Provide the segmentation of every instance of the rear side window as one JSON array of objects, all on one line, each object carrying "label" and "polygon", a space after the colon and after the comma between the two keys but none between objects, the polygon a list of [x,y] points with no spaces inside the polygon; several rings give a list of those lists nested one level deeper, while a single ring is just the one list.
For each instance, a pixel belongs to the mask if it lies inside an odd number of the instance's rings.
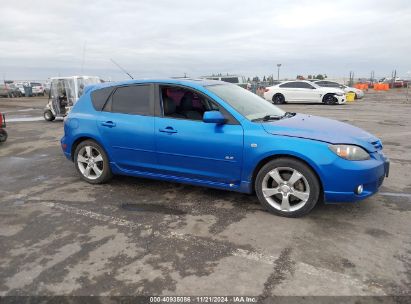
[{"label": "rear side window", "polygon": [[137,85],[135,86],[118,87],[112,95],[111,106],[111,112],[114,112],[127,114],[131,114],[150,115],[152,111],[151,112],[151,108],[150,97],[151,89],[150,85]]},{"label": "rear side window", "polygon": [[102,89],[96,90],[91,93],[91,97],[92,103],[94,107],[97,111],[101,111],[103,108],[107,100],[111,94],[114,89],[113,87],[108,87]]}]

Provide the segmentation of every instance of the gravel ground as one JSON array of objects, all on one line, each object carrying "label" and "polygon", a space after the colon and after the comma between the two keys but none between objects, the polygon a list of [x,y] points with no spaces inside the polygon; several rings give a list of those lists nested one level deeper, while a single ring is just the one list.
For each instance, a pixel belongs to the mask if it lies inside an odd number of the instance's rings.
[{"label": "gravel ground", "polygon": [[254,196],[166,182],[126,177],[115,177],[109,184],[92,186],[80,180],[72,163],[64,158],[58,142],[64,130],[62,120],[47,122],[42,119],[42,109],[46,102],[45,98],[0,99],[0,110],[7,114],[9,139],[0,148],[0,295],[249,295],[265,299],[275,295],[357,295],[411,295],[411,135],[410,104],[403,90],[392,92],[368,92],[363,100],[339,106],[297,104],[281,106],[286,111],[303,112],[341,120],[365,129],[383,139],[385,153],[391,158],[390,178],[386,179],[379,194],[361,202],[317,206],[307,217],[296,219],[289,219],[271,215],[263,210]]}]

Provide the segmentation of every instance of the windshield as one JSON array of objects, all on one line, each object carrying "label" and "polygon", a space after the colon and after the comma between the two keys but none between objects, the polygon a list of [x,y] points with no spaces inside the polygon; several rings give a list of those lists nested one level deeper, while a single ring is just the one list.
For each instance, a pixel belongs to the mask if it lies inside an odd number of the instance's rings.
[{"label": "windshield", "polygon": [[207,89],[215,94],[226,102],[241,114],[249,120],[253,120],[262,118],[268,115],[277,116],[282,116],[286,113],[276,106],[258,96],[251,92],[236,85],[226,84],[228,85],[213,85],[207,86]]}]

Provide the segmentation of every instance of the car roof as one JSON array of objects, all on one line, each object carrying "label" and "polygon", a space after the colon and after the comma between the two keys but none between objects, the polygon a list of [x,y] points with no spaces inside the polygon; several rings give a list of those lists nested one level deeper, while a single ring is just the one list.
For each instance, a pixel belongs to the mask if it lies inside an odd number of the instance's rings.
[{"label": "car roof", "polygon": [[297,80],[291,80],[283,81],[280,83],[278,84],[281,84],[293,82],[303,82],[311,84],[312,82],[305,80],[301,80],[295,79]]},{"label": "car roof", "polygon": [[145,79],[138,79],[126,80],[114,82],[108,82],[97,84],[91,85],[93,90],[107,87],[116,86],[121,86],[134,84],[151,83],[169,84],[174,85],[186,85],[192,87],[202,87],[212,85],[223,84],[227,85],[229,83],[225,82],[216,80],[203,79],[185,78],[149,78]]}]

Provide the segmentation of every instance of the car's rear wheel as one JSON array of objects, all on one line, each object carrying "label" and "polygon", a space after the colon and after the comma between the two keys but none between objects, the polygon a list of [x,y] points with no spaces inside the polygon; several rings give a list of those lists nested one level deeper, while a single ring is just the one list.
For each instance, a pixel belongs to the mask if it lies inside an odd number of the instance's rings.
[{"label": "car's rear wheel", "polygon": [[255,191],[260,202],[269,212],[286,217],[299,217],[304,215],[313,209],[320,197],[320,185],[318,179],[310,167],[302,162],[292,158],[279,158],[269,162],[261,168],[257,175],[255,183]]},{"label": "car's rear wheel", "polygon": [[337,103],[337,101],[336,97],[331,94],[326,94],[323,98],[323,103],[329,105],[333,105]]},{"label": "car's rear wheel", "polygon": [[285,102],[285,100],[284,95],[277,93],[279,94],[275,94],[272,99],[273,103],[276,104],[284,104]]},{"label": "car's rear wheel", "polygon": [[52,110],[46,110],[43,115],[45,120],[48,121],[52,121],[56,118],[55,117],[51,111]]},{"label": "car's rear wheel", "polygon": [[100,145],[95,142],[90,140],[87,140],[82,142],[76,147],[74,155],[74,161],[76,168],[80,175],[82,179],[90,183],[95,184],[99,184],[104,183],[111,179],[112,175],[107,155],[104,150]]}]

